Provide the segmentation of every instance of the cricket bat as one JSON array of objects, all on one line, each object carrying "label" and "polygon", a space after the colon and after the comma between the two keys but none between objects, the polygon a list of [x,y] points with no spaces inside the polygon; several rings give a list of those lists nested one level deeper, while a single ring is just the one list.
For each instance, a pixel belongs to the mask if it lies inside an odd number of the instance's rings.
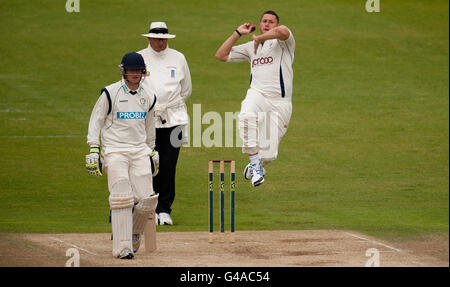
[{"label": "cricket bat", "polygon": [[149,219],[148,219],[144,229],[144,239],[145,249],[146,253],[154,252],[157,248],[156,243],[156,216],[154,212]]}]

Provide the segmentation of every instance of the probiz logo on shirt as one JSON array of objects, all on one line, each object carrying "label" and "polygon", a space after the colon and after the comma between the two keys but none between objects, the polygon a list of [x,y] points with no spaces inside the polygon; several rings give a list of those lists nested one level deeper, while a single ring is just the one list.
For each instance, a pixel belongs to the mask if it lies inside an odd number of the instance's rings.
[{"label": "probiz logo on shirt", "polygon": [[117,112],[117,118],[120,119],[145,119],[146,117],[147,112]]}]

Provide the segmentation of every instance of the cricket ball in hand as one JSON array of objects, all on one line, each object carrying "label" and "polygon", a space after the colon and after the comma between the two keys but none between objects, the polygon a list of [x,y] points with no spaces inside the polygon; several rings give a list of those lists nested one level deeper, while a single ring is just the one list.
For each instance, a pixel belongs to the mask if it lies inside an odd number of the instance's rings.
[{"label": "cricket ball in hand", "polygon": [[255,25],[251,25],[250,28],[250,32],[256,31],[254,30],[256,29]]}]

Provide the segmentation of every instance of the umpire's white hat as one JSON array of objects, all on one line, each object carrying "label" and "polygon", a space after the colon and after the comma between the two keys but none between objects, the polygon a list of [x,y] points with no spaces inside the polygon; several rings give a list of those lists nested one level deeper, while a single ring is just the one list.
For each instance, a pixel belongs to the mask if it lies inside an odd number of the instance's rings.
[{"label": "umpire's white hat", "polygon": [[146,34],[141,34],[142,36],[150,38],[156,38],[167,39],[174,38],[177,36],[175,35],[169,34],[169,32],[167,26],[165,22],[152,22],[150,26],[149,32]]}]

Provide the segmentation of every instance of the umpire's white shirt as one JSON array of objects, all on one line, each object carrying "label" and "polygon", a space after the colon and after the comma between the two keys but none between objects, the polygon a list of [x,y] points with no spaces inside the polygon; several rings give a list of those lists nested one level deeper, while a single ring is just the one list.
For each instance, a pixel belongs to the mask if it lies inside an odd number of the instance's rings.
[{"label": "umpire's white shirt", "polygon": [[251,65],[251,83],[250,88],[258,91],[268,98],[282,98],[291,99],[292,95],[293,79],[293,71],[292,66],[294,58],[295,45],[295,41],[291,31],[289,30],[290,35],[287,40],[272,39],[266,41],[258,47],[256,55],[254,52],[254,40],[241,45],[233,46],[226,62],[234,62],[249,61]]},{"label": "umpire's white shirt", "polygon": [[183,54],[175,50],[168,47],[164,50],[160,52],[154,51],[150,45],[146,48],[138,52],[143,56],[145,62],[148,75],[143,84],[143,86],[155,91],[158,99],[155,108],[156,117],[163,113],[167,122],[164,124],[158,119],[156,122],[156,128],[166,128],[181,125],[188,125],[189,119],[185,102],[190,96],[192,89],[191,77],[187,62]]},{"label": "umpire's white shirt", "polygon": [[122,80],[108,86],[103,89],[99,98],[95,105],[90,118],[87,142],[90,146],[100,146],[100,135],[101,139],[102,152],[104,155],[111,152],[117,152],[126,151],[130,149],[144,149],[151,152],[155,145],[155,120],[153,116],[153,110],[156,100],[156,96],[141,85],[137,91],[130,91],[122,78]]}]

